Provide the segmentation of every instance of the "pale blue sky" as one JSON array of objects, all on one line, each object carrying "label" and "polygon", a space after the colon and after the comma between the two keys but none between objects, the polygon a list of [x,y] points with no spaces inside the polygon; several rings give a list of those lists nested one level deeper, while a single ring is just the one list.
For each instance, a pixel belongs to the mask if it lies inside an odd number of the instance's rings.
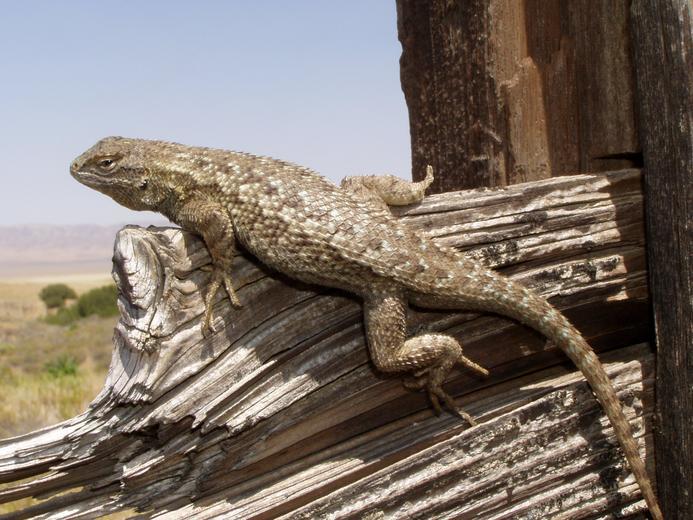
[{"label": "pale blue sky", "polygon": [[163,139],[269,155],[312,167],[333,180],[357,173],[393,173],[408,178],[410,174],[410,148],[406,107],[400,87],[398,61],[402,49],[397,39],[395,0],[316,0],[96,1],[0,0],[0,225],[32,223],[118,223],[144,219],[77,183],[68,174],[69,161],[103,136],[116,135]]}]

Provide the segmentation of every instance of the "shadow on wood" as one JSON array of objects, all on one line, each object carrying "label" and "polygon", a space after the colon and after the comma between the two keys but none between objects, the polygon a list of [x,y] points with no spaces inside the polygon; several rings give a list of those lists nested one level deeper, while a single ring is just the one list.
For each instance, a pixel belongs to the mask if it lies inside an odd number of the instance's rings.
[{"label": "shadow on wood", "polygon": [[[269,272],[243,255],[235,258],[234,279],[243,308],[235,309],[220,295],[214,310],[216,333],[205,339],[199,330],[210,257],[199,239],[178,229],[127,227],[117,234],[113,273],[121,292],[119,303],[122,315],[115,332],[113,357],[105,387],[84,414],[53,427],[0,442],[0,482],[11,482],[0,491],[0,503],[33,496],[48,500],[6,518],[87,518],[131,507],[152,517],[307,518],[489,518],[584,517],[608,512],[624,514],[645,510],[637,488],[615,444],[611,429],[585,382],[561,354],[533,332],[500,318],[463,313],[410,312],[411,329],[444,330],[461,339],[466,355],[492,371],[486,381],[464,371],[456,371],[446,386],[480,423],[475,429],[453,416],[434,416],[423,394],[406,392],[399,380],[376,373],[368,361],[359,302],[344,294],[300,285]],[[400,217],[441,243],[463,250],[544,295],[567,314],[595,348],[615,350],[603,356],[647,460],[651,462],[650,433],[644,426],[652,411],[653,357],[644,342],[648,331],[640,171],[625,171],[557,178],[492,190],[485,189],[431,196],[420,205],[397,210]]]}]

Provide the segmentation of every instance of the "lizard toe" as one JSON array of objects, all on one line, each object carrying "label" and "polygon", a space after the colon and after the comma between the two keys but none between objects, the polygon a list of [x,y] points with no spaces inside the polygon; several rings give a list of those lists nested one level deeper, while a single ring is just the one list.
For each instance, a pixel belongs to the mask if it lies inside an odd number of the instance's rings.
[{"label": "lizard toe", "polygon": [[206,338],[217,332],[212,323],[212,311],[211,306],[205,310],[203,317],[201,328],[202,336]]},{"label": "lizard toe", "polygon": [[439,399],[443,401],[448,411],[452,414],[468,422],[472,426],[476,426],[477,424],[470,414],[469,414],[457,406],[453,398],[438,385],[431,384],[428,388],[429,397],[438,414],[440,414],[440,406]]},{"label": "lizard toe", "polygon": [[237,308],[243,307],[233,286],[232,280],[230,275],[226,273],[222,273],[223,281],[225,289],[228,295],[232,305]]}]

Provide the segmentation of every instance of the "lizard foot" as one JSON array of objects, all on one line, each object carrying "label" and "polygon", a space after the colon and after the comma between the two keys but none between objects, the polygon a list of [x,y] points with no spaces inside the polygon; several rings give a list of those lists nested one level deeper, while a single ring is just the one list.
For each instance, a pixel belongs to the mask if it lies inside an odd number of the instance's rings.
[{"label": "lizard foot", "polygon": [[205,310],[201,326],[203,335],[206,337],[216,331],[212,324],[212,317],[214,302],[219,288],[223,285],[228,295],[232,305],[237,308],[242,306],[234,289],[231,277],[226,269],[217,265],[213,265],[211,269],[212,273],[211,279],[208,286],[207,294],[205,298]]},{"label": "lizard foot", "polygon": [[429,398],[437,415],[442,414],[442,408],[439,400],[441,398],[450,413],[462,419],[467,421],[470,426],[476,426],[477,422],[472,417],[472,416],[457,406],[451,396],[447,393],[438,385],[431,385],[429,384],[427,388]]},{"label": "lizard foot", "polygon": [[[468,422],[472,426],[476,426],[477,424],[470,414],[457,407],[452,397],[442,389],[441,382],[444,377],[429,374],[427,370],[413,374],[413,376],[403,380],[403,384],[407,389],[414,390],[426,390],[436,415],[440,415],[442,412],[441,399],[449,412]],[[439,369],[433,371],[438,371],[442,373]]]},{"label": "lizard foot", "polygon": [[436,414],[439,415],[442,413],[441,399],[449,412],[466,421],[472,426],[476,426],[476,421],[466,412],[458,407],[451,396],[442,389],[442,382],[452,366],[452,363],[444,363],[444,364],[431,370],[426,378],[425,387],[432,405]]},{"label": "lizard foot", "polygon": [[460,363],[472,370],[487,377],[489,374],[488,370],[475,363],[463,355],[459,352],[455,361],[448,360],[436,367],[420,370],[416,372],[410,377],[402,381],[406,388],[413,390],[426,390],[432,405],[436,414],[440,415],[442,412],[441,400],[449,412],[468,422],[472,426],[478,425],[470,414],[457,407],[452,397],[442,389],[442,383],[454,363]]}]

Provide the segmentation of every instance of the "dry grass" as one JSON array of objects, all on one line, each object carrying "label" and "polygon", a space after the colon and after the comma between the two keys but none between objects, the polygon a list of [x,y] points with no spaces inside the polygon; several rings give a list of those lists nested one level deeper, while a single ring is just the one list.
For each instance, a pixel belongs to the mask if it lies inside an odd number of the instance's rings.
[{"label": "dry grass", "polygon": [[[107,283],[110,279],[104,275],[87,275],[64,278],[43,278],[13,281],[0,281],[0,397],[0,438],[17,435],[64,420],[81,412],[99,391],[105,378],[112,350],[112,332],[116,319],[92,317],[82,320],[68,327],[49,325],[40,320],[46,312],[38,296],[39,291],[47,284],[61,282],[67,283],[79,293]],[[58,370],[48,371],[46,366],[52,363],[61,368],[60,361],[76,369],[74,374]]]},{"label": "dry grass", "polygon": [[[0,438],[17,435],[64,420],[82,412],[102,387],[110,360],[112,347],[111,339],[115,318],[90,317],[67,327],[51,325],[38,321],[25,322],[14,334],[12,340],[0,342],[0,394],[4,397],[0,403]],[[74,375],[68,370],[47,370],[51,365],[61,367],[61,362],[76,369]]]},{"label": "dry grass", "polygon": [[[39,291],[48,284],[62,282],[71,286],[79,293],[110,283],[108,276],[91,275],[78,277],[37,279],[18,281],[0,281],[0,438],[12,437],[68,419],[84,411],[103,386],[112,351],[112,333],[117,318],[101,318],[94,316],[80,320],[67,327],[46,324],[40,319],[46,312],[38,296]],[[29,498],[0,505],[0,514],[19,511],[38,502]],[[126,518],[127,514],[117,514],[105,518]]]}]

